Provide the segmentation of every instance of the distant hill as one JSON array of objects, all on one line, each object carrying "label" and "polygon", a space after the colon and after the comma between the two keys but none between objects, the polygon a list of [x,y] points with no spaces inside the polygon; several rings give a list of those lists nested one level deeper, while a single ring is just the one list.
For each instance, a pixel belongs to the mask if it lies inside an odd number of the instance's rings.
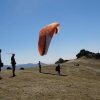
[{"label": "distant hill", "polygon": [[[20,64],[16,65],[16,69],[20,69],[21,67],[26,68],[37,67],[38,65],[38,63],[34,64],[32,63],[29,63],[25,64]],[[2,68],[2,70],[4,70],[8,67],[13,67],[10,65],[4,65]],[[41,62],[41,63],[42,66],[49,65]]]}]

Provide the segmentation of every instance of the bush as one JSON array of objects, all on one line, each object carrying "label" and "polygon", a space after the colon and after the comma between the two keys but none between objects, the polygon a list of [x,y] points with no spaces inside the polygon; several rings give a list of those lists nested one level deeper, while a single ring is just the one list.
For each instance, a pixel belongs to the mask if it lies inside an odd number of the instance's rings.
[{"label": "bush", "polygon": [[80,51],[76,56],[77,58],[81,58],[83,56],[88,57],[86,58],[91,58],[100,59],[100,53],[95,53],[88,51],[87,51],[84,49],[80,50]]},{"label": "bush", "polygon": [[13,69],[10,67],[5,68],[8,70]]},{"label": "bush", "polygon": [[55,62],[55,64],[62,63],[65,61],[61,58],[59,58],[59,60]]}]

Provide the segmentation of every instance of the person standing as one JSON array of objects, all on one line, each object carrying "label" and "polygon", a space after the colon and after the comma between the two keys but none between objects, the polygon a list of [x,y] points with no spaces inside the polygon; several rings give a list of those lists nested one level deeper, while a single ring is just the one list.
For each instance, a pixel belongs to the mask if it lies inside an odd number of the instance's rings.
[{"label": "person standing", "polygon": [[12,68],[12,72],[13,76],[12,74],[13,77],[16,76],[15,73],[16,62],[14,57],[15,55],[16,54],[12,54],[11,61]]},{"label": "person standing", "polygon": [[41,64],[39,60],[39,71],[41,74]]},{"label": "person standing", "polygon": [[1,74],[1,67],[3,67],[3,64],[1,58],[1,54],[2,50],[0,48],[0,79],[2,79]]}]

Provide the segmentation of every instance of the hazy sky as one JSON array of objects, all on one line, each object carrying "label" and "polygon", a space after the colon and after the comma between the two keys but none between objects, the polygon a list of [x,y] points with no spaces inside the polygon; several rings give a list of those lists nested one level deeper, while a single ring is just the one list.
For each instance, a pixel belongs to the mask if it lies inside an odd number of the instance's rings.
[{"label": "hazy sky", "polygon": [[[45,63],[53,63],[59,59],[59,58],[68,59],[72,59],[76,58],[76,54],[82,49],[85,49],[96,53],[100,51],[100,4],[100,0],[0,0],[0,47],[2,50],[2,60],[4,64],[10,64],[10,57],[12,56],[6,53],[11,52],[16,54],[16,56],[15,56],[17,64],[26,63],[37,63],[39,60]],[[60,31],[58,34],[54,35],[50,44],[49,49],[47,55],[41,57],[38,51],[38,44],[39,32],[41,28],[53,22],[57,22],[60,23]]]}]

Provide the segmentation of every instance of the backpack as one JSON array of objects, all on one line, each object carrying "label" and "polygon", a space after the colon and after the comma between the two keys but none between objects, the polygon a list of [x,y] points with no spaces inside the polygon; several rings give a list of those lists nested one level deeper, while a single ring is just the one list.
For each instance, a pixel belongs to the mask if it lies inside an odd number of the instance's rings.
[{"label": "backpack", "polygon": [[2,62],[0,63],[0,67],[3,67],[4,66]]},{"label": "backpack", "polygon": [[54,69],[57,71],[58,71],[58,66]]}]

